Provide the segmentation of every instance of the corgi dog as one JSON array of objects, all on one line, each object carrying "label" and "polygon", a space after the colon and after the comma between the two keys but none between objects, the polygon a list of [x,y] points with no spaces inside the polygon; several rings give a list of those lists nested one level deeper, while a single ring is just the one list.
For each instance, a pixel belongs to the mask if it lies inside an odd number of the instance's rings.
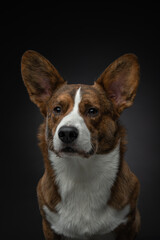
[{"label": "corgi dog", "polygon": [[124,109],[131,106],[135,97],[139,81],[139,64],[137,58],[134,54],[126,54],[120,57],[110,64],[93,85],[77,84],[68,84],[60,75],[56,69],[48,60],[38,53],[31,50],[27,50],[22,57],[21,67],[22,77],[29,94],[30,98],[39,108],[44,118],[44,123],[40,126],[38,135],[39,143],[43,155],[45,171],[37,186],[37,192],[40,212],[42,216],[42,223],[44,235],[46,240],[55,240],[60,239],[71,240],[75,239],[86,240],[134,240],[140,228],[140,216],[137,206],[137,202],[140,186],[139,181],[135,175],[131,172],[124,158],[126,143],[126,135],[124,127],[120,125],[119,117]]}]

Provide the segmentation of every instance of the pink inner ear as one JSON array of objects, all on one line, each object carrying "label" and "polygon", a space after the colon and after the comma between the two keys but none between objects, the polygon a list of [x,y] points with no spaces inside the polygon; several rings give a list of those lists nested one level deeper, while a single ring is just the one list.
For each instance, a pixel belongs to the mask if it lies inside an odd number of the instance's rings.
[{"label": "pink inner ear", "polygon": [[51,95],[51,91],[49,89],[45,89],[43,93],[41,94],[40,98],[43,102],[44,101],[48,100]]},{"label": "pink inner ear", "polygon": [[41,91],[42,92],[38,94],[39,96],[42,101],[45,100],[46,100],[50,97],[52,93],[51,88],[51,84],[49,79],[47,78],[43,78],[43,76],[40,80],[39,78],[39,83]]},{"label": "pink inner ear", "polygon": [[122,87],[121,82],[116,80],[117,81],[113,81],[109,87],[108,94],[108,96],[109,98],[114,100],[117,105],[119,105],[121,103],[122,99],[122,93],[121,95],[122,91]]},{"label": "pink inner ear", "polygon": [[127,86],[126,82],[128,73],[126,70],[121,71],[118,75],[117,73],[117,75],[111,82],[108,87],[108,95],[110,99],[114,100],[114,103],[115,101],[116,105],[118,105],[122,104],[124,101],[123,95],[125,91],[125,89]]}]

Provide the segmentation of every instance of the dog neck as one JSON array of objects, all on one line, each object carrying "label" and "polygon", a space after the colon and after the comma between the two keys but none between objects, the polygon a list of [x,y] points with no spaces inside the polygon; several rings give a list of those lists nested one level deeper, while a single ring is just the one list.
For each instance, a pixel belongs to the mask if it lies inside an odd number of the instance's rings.
[{"label": "dog neck", "polygon": [[49,159],[54,172],[55,172],[56,180],[61,193],[63,196],[72,189],[75,189],[78,185],[78,187],[83,189],[85,187],[93,191],[98,190],[99,186],[105,185],[105,188],[108,189],[108,198],[109,194],[111,188],[115,181],[119,166],[120,156],[120,143],[118,143],[116,147],[108,154],[96,154],[88,158],[84,158],[79,156],[69,156],[59,157],[53,152],[49,150],[48,153]]}]

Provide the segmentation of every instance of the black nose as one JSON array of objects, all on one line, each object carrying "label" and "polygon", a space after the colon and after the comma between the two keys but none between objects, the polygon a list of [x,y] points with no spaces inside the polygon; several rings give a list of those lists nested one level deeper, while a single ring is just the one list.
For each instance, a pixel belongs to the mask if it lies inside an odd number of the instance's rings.
[{"label": "black nose", "polygon": [[69,144],[67,143],[72,143],[78,136],[78,129],[74,127],[70,126],[64,126],[60,128],[58,134],[58,135],[62,142],[66,143]]}]

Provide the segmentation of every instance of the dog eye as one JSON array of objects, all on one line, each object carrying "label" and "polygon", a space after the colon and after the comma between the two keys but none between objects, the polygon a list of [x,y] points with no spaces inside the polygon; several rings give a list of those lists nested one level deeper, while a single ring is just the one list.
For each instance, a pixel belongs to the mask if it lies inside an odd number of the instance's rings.
[{"label": "dog eye", "polygon": [[55,107],[53,111],[55,112],[53,113],[60,114],[61,112],[61,108],[62,107],[58,106],[56,107]]},{"label": "dog eye", "polygon": [[98,114],[98,110],[95,108],[93,107],[89,109],[87,113],[88,113],[89,116],[93,117],[97,115]]}]

